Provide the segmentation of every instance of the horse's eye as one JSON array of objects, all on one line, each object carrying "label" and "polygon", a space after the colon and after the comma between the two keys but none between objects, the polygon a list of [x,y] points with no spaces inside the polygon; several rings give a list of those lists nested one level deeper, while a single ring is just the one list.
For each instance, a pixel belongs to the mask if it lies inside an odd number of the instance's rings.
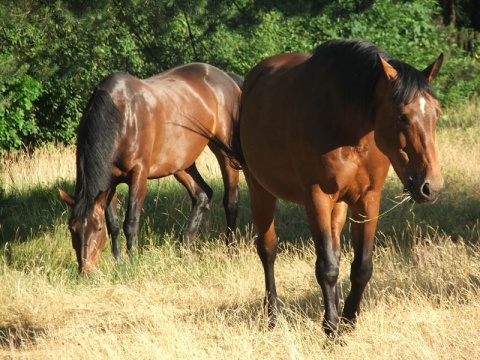
[{"label": "horse's eye", "polygon": [[102,231],[102,227],[100,227],[102,226],[98,227],[97,232],[101,232]]},{"label": "horse's eye", "polygon": [[399,117],[399,122],[403,124],[410,124],[410,119],[408,115],[406,114],[400,114]]}]

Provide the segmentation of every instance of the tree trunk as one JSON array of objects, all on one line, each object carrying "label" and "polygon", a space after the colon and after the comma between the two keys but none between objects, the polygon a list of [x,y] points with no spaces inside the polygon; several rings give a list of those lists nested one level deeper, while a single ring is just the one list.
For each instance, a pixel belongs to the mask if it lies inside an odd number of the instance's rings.
[{"label": "tree trunk", "polygon": [[444,17],[444,21],[445,25],[455,26],[456,19],[455,6],[455,0],[442,0],[441,3],[443,10]]}]

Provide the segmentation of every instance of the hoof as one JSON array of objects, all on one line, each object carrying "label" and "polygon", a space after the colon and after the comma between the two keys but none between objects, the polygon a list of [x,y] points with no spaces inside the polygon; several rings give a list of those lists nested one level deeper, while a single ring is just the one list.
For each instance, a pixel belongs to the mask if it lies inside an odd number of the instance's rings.
[{"label": "hoof", "polygon": [[340,329],[338,321],[336,322],[335,323],[326,319],[324,319],[322,325],[325,332],[328,337],[336,337],[340,335]]}]

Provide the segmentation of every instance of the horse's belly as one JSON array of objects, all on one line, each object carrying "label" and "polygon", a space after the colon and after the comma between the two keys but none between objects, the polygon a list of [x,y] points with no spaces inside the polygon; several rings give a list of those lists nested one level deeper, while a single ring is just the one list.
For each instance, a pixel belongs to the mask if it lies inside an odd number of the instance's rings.
[{"label": "horse's belly", "polygon": [[152,157],[149,170],[149,178],[157,178],[167,176],[175,173],[179,171],[184,170],[193,164],[200,155],[206,146],[206,142],[201,141],[193,143],[199,146],[190,146],[186,144],[179,144],[174,148],[170,149],[168,148],[158,152]]},{"label": "horse's belly", "polygon": [[263,187],[270,193],[279,199],[284,200],[288,202],[295,203],[300,205],[304,205],[306,197],[305,192],[305,188],[300,183],[296,184],[290,182],[274,181],[273,182],[271,178],[257,179],[261,182]]}]

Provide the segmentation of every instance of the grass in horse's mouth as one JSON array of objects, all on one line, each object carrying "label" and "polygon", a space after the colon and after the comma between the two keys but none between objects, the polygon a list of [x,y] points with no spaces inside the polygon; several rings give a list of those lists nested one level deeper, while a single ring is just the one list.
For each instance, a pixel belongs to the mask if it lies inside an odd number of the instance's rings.
[{"label": "grass in horse's mouth", "polygon": [[382,217],[395,209],[404,203],[409,201],[412,202],[412,209],[415,202],[413,200],[412,196],[408,193],[403,193],[395,198],[399,200],[390,200],[395,203],[394,204],[393,206],[377,216],[372,218],[368,218],[364,215],[360,215],[365,219],[361,220],[356,220],[351,217],[349,217],[350,221],[357,223],[365,223],[378,218]]}]

